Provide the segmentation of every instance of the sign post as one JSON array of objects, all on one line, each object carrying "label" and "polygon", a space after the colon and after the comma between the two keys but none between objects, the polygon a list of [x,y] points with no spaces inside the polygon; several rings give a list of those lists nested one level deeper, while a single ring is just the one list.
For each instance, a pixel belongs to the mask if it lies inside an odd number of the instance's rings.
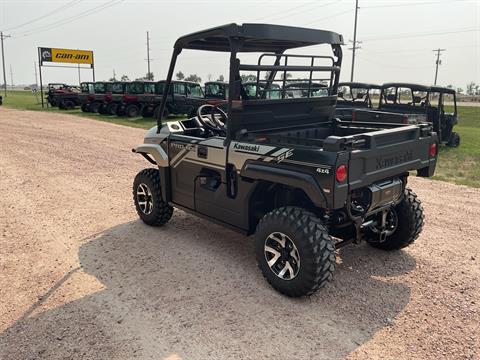
[{"label": "sign post", "polygon": [[[87,50],[80,50],[56,48],[38,47],[39,67],[40,91],[41,95],[42,109],[44,106],[44,98],[42,76],[42,67],[53,67],[76,68],[80,73],[80,64],[85,64],[90,65],[89,69],[92,69],[93,81],[95,81],[95,76],[93,51]],[[45,65],[44,62],[53,63],[64,63],[77,64],[77,66],[65,66]]]}]

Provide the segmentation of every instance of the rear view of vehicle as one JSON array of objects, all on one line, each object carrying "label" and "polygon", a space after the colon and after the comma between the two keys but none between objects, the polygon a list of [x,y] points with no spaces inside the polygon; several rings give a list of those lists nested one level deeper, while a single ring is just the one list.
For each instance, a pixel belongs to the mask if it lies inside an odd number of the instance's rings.
[{"label": "rear view of vehicle", "polygon": [[[175,207],[245,234],[255,236],[255,253],[258,266],[269,284],[283,294],[294,297],[312,294],[332,279],[336,263],[336,249],[351,243],[366,241],[377,248],[395,250],[410,245],[419,235],[423,226],[423,210],[417,197],[407,186],[409,173],[414,172],[423,177],[432,176],[436,167],[438,139],[430,124],[409,125],[393,124],[387,128],[382,124],[342,121],[334,118],[342,58],[343,36],[329,31],[264,24],[229,24],[187,35],[176,40],[159,112],[168,106],[169,87],[175,92],[176,83],[171,81],[177,58],[183,49],[230,52],[228,107],[226,113],[216,104],[205,104],[199,107],[196,114],[188,119],[165,121],[158,117],[156,126],[147,132],[143,143],[132,149],[157,167],[140,170],[133,182],[133,197],[136,210],[142,221],[151,226],[164,226],[171,218]],[[325,45],[326,54],[291,54],[296,48]],[[242,59],[242,53],[249,53],[248,60]],[[257,60],[251,60],[255,52],[259,54]],[[242,83],[242,79],[257,79]]]}]

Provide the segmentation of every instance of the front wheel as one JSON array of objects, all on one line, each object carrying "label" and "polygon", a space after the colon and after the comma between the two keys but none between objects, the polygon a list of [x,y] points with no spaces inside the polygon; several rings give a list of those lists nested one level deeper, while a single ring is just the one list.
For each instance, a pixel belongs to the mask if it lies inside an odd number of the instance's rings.
[{"label": "front wheel", "polygon": [[312,294],[332,279],[336,260],[334,244],[327,230],[318,217],[303,209],[296,207],[283,207],[274,210],[263,217],[258,224],[255,235],[256,241],[255,246],[257,263],[265,278],[277,291],[291,297],[298,297]]},{"label": "front wheel", "polygon": [[139,172],[135,178],[133,185],[133,197],[137,213],[143,222],[151,226],[161,226],[167,223],[173,215],[173,208],[164,201],[163,200],[161,195],[160,174],[158,169],[148,168]]},{"label": "front wheel", "polygon": [[374,247],[384,250],[399,250],[412,244],[418,237],[423,229],[424,219],[423,208],[420,201],[417,196],[412,190],[408,188],[404,190],[404,196],[401,202],[388,212],[386,218],[386,235],[383,240],[380,234],[382,232],[375,226],[369,227],[366,231],[366,239],[368,243]]}]

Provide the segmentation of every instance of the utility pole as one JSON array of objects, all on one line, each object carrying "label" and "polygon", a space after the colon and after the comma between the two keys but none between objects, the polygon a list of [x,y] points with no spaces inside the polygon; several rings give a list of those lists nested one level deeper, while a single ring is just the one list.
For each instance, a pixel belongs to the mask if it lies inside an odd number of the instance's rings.
[{"label": "utility pole", "polygon": [[116,76],[115,69],[113,69],[113,78],[116,82]]},{"label": "utility pole", "polygon": [[3,71],[4,89],[5,97],[7,97],[7,84],[6,75],[5,64],[4,49],[4,45],[3,40],[11,36],[9,35],[4,35],[3,32],[0,32],[0,39],[1,45],[2,59]]},{"label": "utility pole", "polygon": [[11,81],[12,91],[13,89],[14,84],[13,81],[13,73],[11,63],[10,66],[10,71]]},{"label": "utility pole", "polygon": [[438,71],[439,65],[441,65],[441,61],[440,58],[441,52],[446,51],[446,49],[442,49],[438,48],[433,50],[432,51],[437,53],[436,68],[435,72],[435,76],[434,85],[438,84],[437,83]]},{"label": "utility pole", "polygon": [[148,69],[147,73],[147,77],[150,77],[150,47],[149,43],[150,39],[149,38],[149,31],[147,31],[147,44],[146,42],[147,48],[147,65]]},{"label": "utility pole", "polygon": [[37,88],[38,86],[38,82],[37,78],[38,80],[37,67],[36,62],[34,62],[34,66],[35,80],[35,84]]},{"label": "utility pole", "polygon": [[353,45],[351,49],[352,49],[352,57],[351,76],[351,80],[349,81],[353,82],[354,77],[354,73],[355,57],[356,49],[361,48],[356,44],[362,43],[357,41],[357,23],[358,11],[359,7],[358,4],[358,0],[356,0],[355,9],[354,29]]}]

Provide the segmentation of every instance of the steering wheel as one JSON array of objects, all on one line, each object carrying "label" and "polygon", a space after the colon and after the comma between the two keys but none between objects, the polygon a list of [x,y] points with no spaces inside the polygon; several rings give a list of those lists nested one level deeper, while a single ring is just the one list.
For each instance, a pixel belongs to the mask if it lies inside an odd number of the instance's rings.
[{"label": "steering wheel", "polygon": [[[226,129],[225,124],[227,121],[227,114],[221,109],[216,105],[208,104],[204,104],[199,107],[197,111],[197,118],[201,124],[201,125],[215,133],[225,133]],[[204,113],[206,109],[210,109],[209,114],[205,114]],[[216,115],[216,114],[220,115],[221,121]],[[209,115],[211,116],[205,116]]]}]

